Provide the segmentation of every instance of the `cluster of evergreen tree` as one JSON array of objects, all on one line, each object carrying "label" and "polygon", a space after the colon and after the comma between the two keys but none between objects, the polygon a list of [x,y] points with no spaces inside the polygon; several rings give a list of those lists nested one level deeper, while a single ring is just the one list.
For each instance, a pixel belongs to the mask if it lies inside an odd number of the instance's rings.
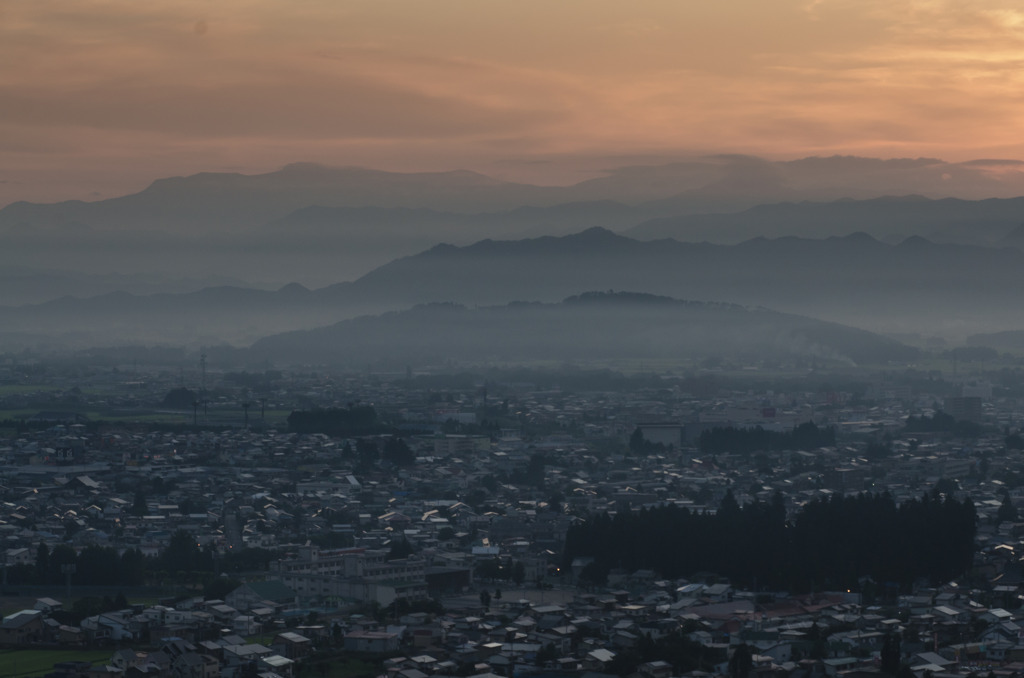
[{"label": "cluster of evergreen tree", "polygon": [[594,517],[571,527],[566,538],[565,565],[578,557],[594,557],[587,577],[600,581],[610,569],[652,569],[667,577],[689,576],[699,572],[715,572],[742,586],[801,592],[843,589],[861,590],[866,577],[880,585],[909,590],[913,582],[923,577],[936,584],[954,579],[968,570],[973,558],[977,514],[969,497],[962,501],[935,492],[897,505],[889,494],[868,494],[811,501],[788,520],[783,497],[777,493],[770,502],[750,503],[741,508],[729,492],[717,513],[698,513],[672,505]]},{"label": "cluster of evergreen tree", "polygon": [[405,441],[401,437],[393,436],[385,442],[382,455],[383,460],[395,466],[402,467],[411,466],[415,464],[415,453],[410,449]]},{"label": "cluster of evergreen tree", "polygon": [[513,582],[518,585],[522,584],[525,580],[526,574],[524,562],[517,560],[493,558],[478,561],[474,572],[478,578],[484,581],[504,580]]},{"label": "cluster of evergreen tree", "polygon": [[664,453],[666,449],[664,444],[645,440],[641,427],[636,427],[629,440],[629,449],[632,454],[638,456],[647,456]]},{"label": "cluster of evergreen tree", "polygon": [[979,436],[983,430],[982,426],[974,422],[962,420],[957,420],[951,415],[940,410],[930,417],[925,415],[917,416],[910,416],[905,423],[905,431],[909,433],[945,433],[960,437],[970,438]]},{"label": "cluster of evergreen tree", "polygon": [[[608,667],[608,672],[621,676],[633,675],[642,663],[654,661],[664,661],[671,665],[675,675],[697,670],[712,672],[715,664],[725,659],[725,651],[708,648],[695,640],[691,640],[683,631],[676,630],[655,640],[648,634],[640,635],[634,647],[621,649]],[[740,650],[739,655],[744,656]]]},{"label": "cluster of evergreen tree", "polygon": [[320,433],[340,437],[354,437],[383,432],[383,428],[379,423],[376,411],[372,406],[351,405],[347,408],[333,408],[293,411],[287,419],[289,431],[297,433]]},{"label": "cluster of evergreen tree", "polygon": [[61,585],[65,583],[64,566],[73,565],[75,570],[71,580],[78,585],[109,586],[117,585],[134,586],[143,584],[147,569],[147,558],[137,549],[129,549],[120,554],[118,550],[110,547],[88,546],[77,552],[71,545],[59,544],[52,551],[44,544],[40,544],[37,549],[34,564],[8,567],[8,582],[12,584],[51,585]]},{"label": "cluster of evergreen tree", "polygon": [[214,571],[214,566],[213,552],[208,549],[203,549],[193,535],[183,530],[177,530],[172,536],[167,546],[161,553],[154,564],[160,569],[169,572],[189,572]]},{"label": "cluster of evergreen tree", "polygon": [[778,432],[766,430],[760,426],[749,428],[725,427],[716,427],[702,432],[699,438],[699,446],[702,452],[709,454],[749,454],[759,451],[782,450],[802,450],[807,451],[834,445],[836,432],[834,427],[819,427],[811,421],[795,426],[790,432]]},{"label": "cluster of evergreen tree", "polygon": [[112,547],[89,545],[78,551],[69,544],[58,544],[51,550],[44,544],[38,545],[34,563],[8,566],[7,571],[7,582],[13,585],[63,585],[66,581],[64,566],[73,565],[72,584],[76,586],[144,586],[149,576],[155,573],[167,575],[223,572],[238,572],[267,569],[268,563],[278,555],[270,550],[254,548],[237,549],[226,554],[219,563],[215,563],[213,550],[198,545],[194,536],[183,530],[178,530],[172,536],[166,548],[156,557],[147,557],[138,549],[127,549],[122,552]]}]

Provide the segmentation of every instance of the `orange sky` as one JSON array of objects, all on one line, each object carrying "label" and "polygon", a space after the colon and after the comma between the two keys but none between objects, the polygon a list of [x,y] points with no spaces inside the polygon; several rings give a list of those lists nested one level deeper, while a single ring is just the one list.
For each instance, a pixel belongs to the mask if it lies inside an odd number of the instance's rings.
[{"label": "orange sky", "polygon": [[984,157],[1024,157],[1024,9],[1010,1],[880,0],[554,0],[0,0],[0,201],[108,197],[141,189],[156,177],[205,171],[261,172],[300,160],[401,170],[471,168],[504,178],[569,183],[615,163],[709,152],[739,152],[779,158],[840,153],[892,157],[924,155],[956,160]]}]

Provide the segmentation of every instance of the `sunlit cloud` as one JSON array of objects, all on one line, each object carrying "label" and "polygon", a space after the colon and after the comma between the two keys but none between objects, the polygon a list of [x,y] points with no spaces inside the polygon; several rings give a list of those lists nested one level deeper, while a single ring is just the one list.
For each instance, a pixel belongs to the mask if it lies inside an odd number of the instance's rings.
[{"label": "sunlit cloud", "polygon": [[[826,153],[932,155],[963,161],[981,155],[1009,158],[1022,152],[1024,87],[1024,10],[1001,0],[962,3],[944,0],[729,0],[719,3],[583,1],[536,3],[395,0],[389,3],[312,0],[285,4],[269,0],[146,2],[131,0],[55,0],[44,3],[7,3],[0,15],[0,126],[8,152],[0,161],[0,180],[11,181],[20,172],[81,166],[83,196],[99,162],[137,180],[170,174],[238,166],[260,172],[297,159],[414,169],[493,166],[506,157],[714,152],[737,152],[784,157]],[[0,203],[18,196],[0,189]]]}]

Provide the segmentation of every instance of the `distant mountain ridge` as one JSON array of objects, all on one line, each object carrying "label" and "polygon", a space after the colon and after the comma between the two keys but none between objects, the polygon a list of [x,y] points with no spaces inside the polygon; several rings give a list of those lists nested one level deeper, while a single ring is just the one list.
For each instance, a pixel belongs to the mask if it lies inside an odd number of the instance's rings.
[{"label": "distant mountain ridge", "polygon": [[[421,303],[441,299],[475,303],[496,303],[512,289],[512,298],[554,300],[573,293],[578,287],[631,289],[671,295],[681,285],[701,292],[690,297],[769,306],[772,299],[818,296],[821,289],[836,288],[855,281],[866,290],[886,289],[895,283],[912,289],[931,284],[933,289],[952,291],[977,287],[1011,286],[1020,285],[1024,254],[1012,250],[936,244],[917,237],[896,245],[885,244],[863,233],[820,240],[789,237],[775,239],[755,238],[733,246],[682,242],[674,240],[641,241],[595,227],[573,235],[508,241],[485,240],[463,247],[440,245],[415,256],[401,258],[377,269],[351,284],[352,291],[372,300],[403,289],[406,302]],[[661,293],[650,287],[665,287]],[[630,284],[644,280],[640,287]]]},{"label": "distant mountain ridge", "polygon": [[642,359],[695,359],[713,356],[776,359],[798,357],[855,362],[907,361],[917,357],[917,350],[861,330],[762,309],[748,309],[732,304],[710,304],[635,293],[590,292],[552,304],[522,302],[472,309],[452,303],[419,305],[410,310],[356,318],[315,330],[291,332],[262,339],[242,353],[244,360],[355,365],[385,363],[394,365],[435,364],[447,361],[527,361],[550,360],[587,361]]},{"label": "distant mountain ridge", "polygon": [[188,176],[159,179],[139,193],[93,202],[69,201],[52,204],[17,202],[0,209],[0,229],[16,225],[23,227],[53,227],[77,222],[95,227],[114,228],[137,226],[141,217],[157,228],[215,225],[231,230],[239,226],[252,226],[311,205],[346,207],[385,206],[467,211],[499,204],[511,209],[531,200],[540,200],[547,191],[542,187],[500,181],[469,171],[401,173],[349,167],[333,168],[311,163],[296,163],[274,172],[252,175],[207,172]]},{"label": "distant mountain ridge", "polygon": [[244,281],[213,275],[200,278],[190,278],[162,275],[131,274],[127,275],[113,273],[105,274],[90,274],[71,271],[59,271],[18,267],[7,267],[0,271],[0,307],[38,304],[64,297],[88,298],[131,289],[136,296],[161,293],[182,293],[193,292],[213,286],[225,286],[248,287]]},{"label": "distant mountain ridge", "polygon": [[950,198],[936,200],[914,195],[902,196],[886,196],[865,200],[764,204],[736,213],[684,215],[655,218],[623,231],[627,235],[645,240],[671,237],[677,240],[734,244],[769,233],[776,237],[787,236],[818,238],[846,235],[854,231],[863,231],[881,240],[896,242],[915,235],[943,243],[1022,247],[1024,240],[1014,233],[1024,224],[1024,198],[992,199],[973,201]]},{"label": "distant mountain ridge", "polygon": [[737,245],[637,240],[594,227],[572,235],[507,241],[485,240],[466,246],[439,245],[415,255],[399,258],[355,280],[311,290],[297,284],[273,291],[220,287],[191,293],[142,296],[119,294],[81,300],[68,298],[20,308],[0,308],[0,326],[6,332],[75,336],[75,342],[214,343],[225,341],[242,346],[270,333],[323,326],[360,315],[402,310],[418,304],[441,302],[487,306],[520,300],[552,303],[587,290],[632,290],[642,293],[768,308],[881,332],[921,332],[953,337],[1019,327],[1019,301],[1024,293],[1024,254],[1018,250],[939,244],[915,236],[892,246],[862,233],[820,240],[799,238],[753,239]]},{"label": "distant mountain ridge", "polygon": [[[15,202],[0,209],[0,232],[12,228],[53,228],[76,224],[103,229],[140,226],[142,218],[152,227],[178,229],[214,224],[226,229],[279,219],[296,210],[315,205],[330,207],[401,207],[467,214],[608,200],[633,205],[652,203],[650,211],[672,214],[697,213],[716,204],[712,212],[738,211],[755,205],[790,200],[835,201],[917,193],[932,198],[954,196],[963,200],[1024,195],[1024,172],[993,174],[977,163],[947,163],[937,159],[891,160],[837,156],[776,162],[750,156],[711,156],[659,165],[629,166],[610,169],[607,175],[566,186],[543,186],[500,180],[474,171],[396,172],[356,167],[333,167],[312,163],[293,163],[276,171],[258,174],[204,172],[188,176],[157,179],[139,193],[89,202],[70,200],[51,204]],[[1004,164],[1012,161],[983,161]]]},{"label": "distant mountain ridge", "polygon": [[[444,241],[463,246],[484,238],[507,239],[568,234],[594,225],[621,232],[636,227],[635,236],[646,239],[662,237],[733,244],[754,237],[845,235],[860,229],[892,243],[912,234],[943,242],[1021,246],[1020,238],[1006,237],[1021,220],[988,213],[986,205],[908,204],[904,213],[893,206],[831,203],[826,207],[799,206],[799,201],[874,200],[888,194],[919,195],[932,199],[953,195],[961,200],[1024,195],[1024,172],[1015,161],[990,160],[955,164],[928,158],[886,160],[837,156],[776,162],[743,155],[699,157],[656,165],[610,167],[605,175],[564,186],[540,186],[497,179],[474,171],[400,172],[299,163],[259,175],[211,172],[160,179],[138,193],[93,202],[69,201],[52,204],[13,203],[0,210],[0,266],[24,265],[98,274],[156,274],[199,279],[215,274],[267,288],[297,281],[312,287],[352,280],[380,265]],[[792,201],[796,206],[765,207],[736,218],[720,216],[782,201]],[[39,299],[46,285],[29,295]]]}]

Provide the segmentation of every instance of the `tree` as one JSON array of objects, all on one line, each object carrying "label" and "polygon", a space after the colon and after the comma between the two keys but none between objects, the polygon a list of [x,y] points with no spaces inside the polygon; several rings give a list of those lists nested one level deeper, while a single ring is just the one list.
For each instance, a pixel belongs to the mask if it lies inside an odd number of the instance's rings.
[{"label": "tree", "polygon": [[886,635],[883,645],[880,652],[880,667],[883,672],[894,678],[898,673],[901,666],[901,645],[899,636],[891,633]]},{"label": "tree", "polygon": [[92,596],[81,598],[75,601],[72,606],[72,613],[78,621],[85,618],[100,614],[109,610],[105,610],[102,598]]},{"label": "tree", "polygon": [[[770,587],[802,592],[831,587],[861,590],[866,577],[909,590],[915,580],[925,578],[934,583],[947,582],[965,573],[974,561],[976,512],[970,500],[932,491],[919,499],[906,499],[898,505],[889,493],[848,495],[810,501],[789,515],[782,494],[739,507],[735,497],[727,494],[716,513],[692,511],[672,505],[592,516],[568,527],[562,563],[567,568],[577,557],[594,559],[581,575],[581,583],[615,567],[626,570],[651,569],[668,579],[708,570],[730,578],[737,585]],[[756,560],[748,557],[751,551],[760,554]],[[674,536],[666,542],[664,535]]]},{"label": "tree", "polygon": [[607,582],[608,574],[608,569],[603,567],[596,560],[584,566],[580,572],[579,579],[580,584],[584,586],[602,586]]},{"label": "tree", "polygon": [[730,678],[747,678],[753,667],[753,656],[750,647],[744,643],[736,647],[728,663],[728,673]]},{"label": "tree", "polygon": [[411,466],[415,464],[415,455],[402,438],[392,437],[385,442],[383,453],[383,460],[395,466],[402,467]]},{"label": "tree", "polygon": [[525,580],[525,567],[522,561],[516,561],[513,566],[512,571],[512,580],[517,585],[522,585]]},{"label": "tree", "polygon": [[379,453],[376,445],[374,441],[366,438],[358,438],[356,444],[356,452],[358,460],[357,470],[364,472],[373,468],[379,458]]},{"label": "tree", "polygon": [[178,502],[178,510],[183,515],[188,515],[202,512],[200,505],[191,498],[185,498]]},{"label": "tree", "polygon": [[120,568],[119,583],[131,586],[138,586],[144,584],[146,573],[147,559],[140,549],[127,549],[122,553],[120,559]]},{"label": "tree", "polygon": [[101,585],[109,585],[121,583],[119,580],[121,560],[116,549],[91,545],[81,550],[78,555],[76,563],[77,567],[76,580],[80,584]]},{"label": "tree", "polygon": [[886,458],[892,456],[892,448],[888,444],[876,441],[870,441],[867,446],[864,453],[865,457],[871,460],[876,460]]},{"label": "tree", "polygon": [[501,577],[503,568],[499,559],[495,558],[485,559],[478,562],[476,566],[476,576],[482,579],[489,580],[493,580]]},{"label": "tree", "polygon": [[935,490],[941,494],[949,495],[953,495],[959,490],[959,486],[956,480],[943,477],[938,480],[935,485]]},{"label": "tree", "polygon": [[545,645],[537,652],[535,662],[539,666],[543,666],[545,663],[557,660],[560,655],[553,642]]},{"label": "tree", "polygon": [[731,520],[737,518],[740,513],[740,507],[731,489],[728,489],[719,506],[717,515],[721,516],[724,519]]},{"label": "tree", "polygon": [[544,483],[544,473],[547,460],[543,452],[531,455],[525,474],[527,483],[539,488],[543,487]]},{"label": "tree", "polygon": [[172,536],[167,547],[162,554],[161,559],[164,569],[173,572],[177,571],[190,572],[200,569],[202,553],[199,544],[195,541],[195,537],[187,532],[179,529]]},{"label": "tree", "polygon": [[827,635],[815,622],[810,628],[807,634],[807,638],[811,643],[811,647],[809,650],[809,658],[814,659],[824,659],[827,655]]},{"label": "tree", "polygon": [[477,510],[484,504],[488,497],[487,493],[482,487],[476,487],[468,491],[463,498],[464,502],[470,506],[475,510]]},{"label": "tree", "polygon": [[1003,522],[1015,522],[1018,517],[1018,512],[1012,501],[1008,492],[1004,492],[1002,503],[997,511],[996,518],[996,523],[997,525]]},{"label": "tree", "polygon": [[44,542],[40,542],[37,548],[35,563],[36,572],[39,583],[49,583],[48,579],[50,571],[50,552],[47,546]]},{"label": "tree", "polygon": [[192,409],[193,405],[197,400],[198,396],[195,392],[183,387],[173,389],[166,394],[162,402],[162,407],[178,410],[188,410]]},{"label": "tree", "polygon": [[213,578],[204,589],[203,596],[205,600],[222,600],[230,593],[241,585],[241,581],[221,575]]},{"label": "tree", "polygon": [[50,554],[48,580],[53,583],[65,581],[62,573],[62,566],[67,565],[77,565],[78,555],[74,548],[67,544],[62,543],[55,546]]},{"label": "tree", "polygon": [[646,440],[640,427],[636,427],[629,440],[629,450],[635,455],[639,455],[644,452]]},{"label": "tree", "polygon": [[298,410],[292,412],[288,418],[289,431],[300,433],[322,433],[339,437],[355,437],[376,433],[380,427],[375,409],[371,406],[354,405],[350,404],[348,408],[320,409],[306,411]]},{"label": "tree", "polygon": [[148,509],[145,496],[140,489],[135,492],[133,503],[131,510],[132,515],[139,517],[147,515]]},{"label": "tree", "polygon": [[413,554],[413,548],[407,539],[403,538],[396,538],[392,540],[388,554],[386,558],[388,561],[405,558]]}]

